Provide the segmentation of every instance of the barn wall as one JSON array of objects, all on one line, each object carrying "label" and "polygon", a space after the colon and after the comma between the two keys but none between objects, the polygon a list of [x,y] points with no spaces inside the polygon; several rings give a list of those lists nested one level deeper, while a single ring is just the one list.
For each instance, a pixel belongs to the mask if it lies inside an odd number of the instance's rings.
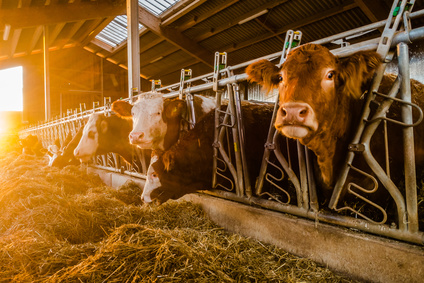
[{"label": "barn wall", "polygon": [[[66,115],[67,109],[72,109],[79,108],[81,103],[85,103],[88,110],[92,108],[93,102],[98,101],[103,105],[103,97],[111,97],[112,101],[124,97],[128,97],[127,84],[127,70],[124,69],[79,47],[66,49],[50,52],[50,81],[51,103],[51,113],[52,117],[56,117],[62,113]],[[0,69],[10,68],[16,66],[23,66],[23,120],[32,124],[38,121],[44,121],[44,85],[43,54],[37,54],[20,58],[16,58],[10,61],[4,61],[0,62]],[[103,93],[102,90],[102,68],[103,70]]]}]

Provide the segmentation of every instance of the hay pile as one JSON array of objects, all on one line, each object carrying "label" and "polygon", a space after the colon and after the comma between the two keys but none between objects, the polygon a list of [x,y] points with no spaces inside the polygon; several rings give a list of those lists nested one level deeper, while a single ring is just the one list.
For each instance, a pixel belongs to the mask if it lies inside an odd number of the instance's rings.
[{"label": "hay pile", "polygon": [[293,256],[273,246],[226,232],[206,218],[201,208],[186,202],[170,202],[158,207],[143,206],[140,202],[141,189],[130,183],[117,190],[103,185],[98,176],[87,174],[80,167],[70,166],[60,169],[47,167],[45,159],[10,152],[0,155],[0,282],[196,282],[250,282],[254,281],[269,282],[346,282],[350,281],[334,274],[310,261]]}]

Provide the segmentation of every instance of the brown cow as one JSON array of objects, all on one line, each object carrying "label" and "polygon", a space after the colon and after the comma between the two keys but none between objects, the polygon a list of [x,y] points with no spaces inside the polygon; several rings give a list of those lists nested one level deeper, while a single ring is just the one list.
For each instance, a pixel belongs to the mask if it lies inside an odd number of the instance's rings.
[{"label": "brown cow", "polygon": [[[250,65],[246,70],[250,80],[263,85],[265,89],[278,88],[279,92],[279,108],[275,124],[276,129],[284,135],[300,141],[316,154],[320,172],[321,184],[325,188],[332,188],[345,157],[349,142],[351,141],[353,132],[357,125],[364,101],[362,98],[364,83],[369,82],[382,61],[378,53],[371,51],[362,51],[345,58],[339,58],[335,56],[325,47],[314,44],[307,44],[293,50],[280,69],[267,60],[261,60]],[[421,163],[424,159],[423,122],[415,130],[417,163]],[[416,81],[411,80],[412,84],[413,101],[422,107],[424,101],[423,96],[424,86]],[[380,87],[379,91],[387,94],[393,82],[393,76],[385,76]],[[394,147],[402,142],[399,134],[390,136],[396,140],[389,143]],[[382,148],[375,142],[372,151],[378,156],[383,153]],[[399,114],[392,114],[387,115],[399,116]]]},{"label": "brown cow", "polygon": [[[215,116],[215,112],[210,112],[191,130],[180,139],[178,143],[174,145],[169,149],[163,152],[156,152],[152,158],[147,174],[146,182],[142,196],[142,200],[147,203],[154,201],[162,203],[170,199],[177,199],[181,196],[201,190],[210,189],[212,182],[212,166]],[[243,102],[242,107],[242,111],[245,127],[247,161],[252,185],[257,176],[260,168],[269,124],[271,120],[273,105],[265,104]]]}]

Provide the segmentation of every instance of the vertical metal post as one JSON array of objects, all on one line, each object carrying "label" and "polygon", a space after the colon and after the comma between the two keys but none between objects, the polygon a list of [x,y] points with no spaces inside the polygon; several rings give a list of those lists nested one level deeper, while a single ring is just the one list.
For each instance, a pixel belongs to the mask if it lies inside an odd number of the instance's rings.
[{"label": "vertical metal post", "polygon": [[100,101],[103,101],[104,97],[104,62],[104,58],[100,58],[100,76],[101,92],[101,97]]},{"label": "vertical metal post", "polygon": [[128,60],[128,83],[129,97],[131,102],[133,101],[133,97],[139,93],[140,87],[140,66],[139,43],[139,31],[138,26],[139,22],[138,17],[139,8],[137,0],[127,0],[127,28],[128,36],[127,40]]},{"label": "vertical metal post", "polygon": [[[414,139],[413,127],[406,127],[403,129],[404,151],[405,181],[406,199],[408,218],[408,230],[411,232],[418,232],[417,192],[415,164]],[[409,62],[408,45],[405,43],[400,43],[397,47],[399,67],[399,75],[401,78],[400,94],[403,101],[411,103],[411,96],[410,77]],[[402,115],[403,121],[407,124],[413,124],[412,110],[411,106],[404,104],[402,107]]]},{"label": "vertical metal post", "polygon": [[46,121],[50,119],[51,117],[50,93],[50,76],[49,63],[49,59],[48,28],[47,26],[43,26],[43,41],[44,63],[44,83],[45,105],[45,119]]}]

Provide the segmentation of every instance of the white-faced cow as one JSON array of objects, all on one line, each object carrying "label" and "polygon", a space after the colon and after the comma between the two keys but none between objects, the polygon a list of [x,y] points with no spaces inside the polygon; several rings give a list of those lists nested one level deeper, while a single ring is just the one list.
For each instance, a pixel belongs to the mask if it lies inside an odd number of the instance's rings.
[{"label": "white-faced cow", "polygon": [[[215,113],[211,112],[195,125],[195,127],[182,137],[180,139],[178,143],[174,145],[166,151],[154,152],[148,171],[145,185],[142,196],[142,200],[147,203],[153,202],[162,203],[170,199],[177,199],[186,194],[192,193],[201,190],[210,189],[212,184],[212,168],[213,150]],[[258,175],[264,150],[264,146],[272,114],[273,106],[264,104],[254,103],[243,103],[242,107],[243,119],[245,124],[246,148],[247,161],[252,184],[255,184],[254,179]]]},{"label": "white-faced cow", "polygon": [[[150,92],[144,94],[132,105],[125,101],[115,101],[112,105],[112,110],[120,116],[126,118],[132,118],[133,122],[133,129],[129,135],[129,139],[131,143],[136,145],[141,148],[146,149],[165,150],[178,141],[181,124],[181,120],[187,116],[187,106],[186,101],[178,99],[167,99],[163,98],[163,94],[155,92]],[[194,107],[196,119],[199,122],[203,116],[208,113],[216,107],[214,100],[203,96],[194,95]]]},{"label": "white-faced cow", "polygon": [[[279,88],[279,108],[275,124],[276,129],[284,135],[293,139],[297,139],[316,154],[320,172],[319,181],[324,188],[332,188],[346,154],[348,145],[358,122],[364,101],[361,97],[363,93],[365,83],[369,82],[382,60],[376,51],[363,51],[344,58],[335,57],[326,47],[314,44],[306,44],[291,51],[287,59],[280,69],[266,59],[250,64],[246,70],[250,80],[262,84],[266,89]],[[417,163],[421,163],[424,159],[424,153],[423,122],[415,130]],[[423,107],[423,85],[413,80],[412,85],[413,102]],[[393,134],[389,132],[389,136],[394,139],[388,144],[394,147],[398,147],[394,154],[401,155],[401,134]],[[393,82],[393,76],[385,76],[380,87],[379,91],[387,94]],[[378,156],[383,153],[383,147],[376,136],[376,141],[371,145],[373,154]],[[388,115],[399,116],[400,112]],[[389,130],[396,128],[392,124]]]},{"label": "white-faced cow", "polygon": [[93,113],[90,117],[83,129],[82,137],[74,151],[74,155],[83,162],[87,162],[95,155],[113,152],[122,156],[128,163],[132,163],[132,147],[128,140],[128,136],[132,127],[132,121],[127,119],[123,119],[115,115],[110,116],[108,117],[103,114],[97,113]]},{"label": "white-faced cow", "polygon": [[46,149],[44,148],[36,135],[31,134],[24,138],[25,139],[20,139],[19,142],[22,147],[22,153],[31,155],[42,156],[46,153]]}]

